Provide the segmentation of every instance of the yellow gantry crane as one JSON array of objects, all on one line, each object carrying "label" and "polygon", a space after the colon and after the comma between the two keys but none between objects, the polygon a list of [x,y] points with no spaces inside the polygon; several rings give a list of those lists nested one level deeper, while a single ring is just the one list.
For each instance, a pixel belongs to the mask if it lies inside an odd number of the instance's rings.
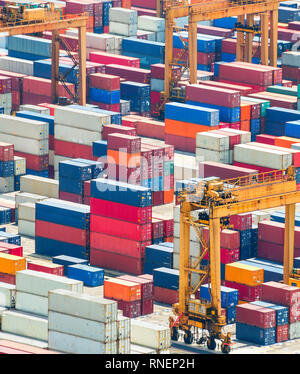
[{"label": "yellow gantry crane", "polygon": [[[191,84],[197,84],[197,23],[201,21],[213,20],[225,17],[237,16],[238,24],[245,25],[245,17],[246,19],[246,27],[237,29],[236,61],[242,61],[251,62],[253,54],[253,40],[254,32],[249,32],[252,28],[255,32],[254,21],[254,15],[260,15],[261,59],[262,64],[267,65],[277,66],[277,38],[278,16],[278,8],[280,0],[221,0],[209,1],[169,0],[163,1],[157,0],[158,14],[164,11],[165,21],[165,80],[160,109],[161,111],[165,104],[169,99],[175,83],[172,79],[172,66],[179,64],[173,57],[173,32],[175,24],[177,18],[184,17],[188,17],[188,53],[189,79]],[[269,46],[269,38],[270,40],[270,49]]]},{"label": "yellow gantry crane", "polygon": [[34,3],[9,3],[5,6],[0,7],[0,36],[7,36],[25,34],[33,34],[40,33],[44,31],[52,31],[52,69],[51,73],[52,83],[52,99],[53,103],[57,103],[59,95],[58,92],[59,82],[65,85],[65,81],[59,72],[59,55],[60,43],[64,38],[60,36],[59,31],[69,28],[74,28],[78,29],[79,46],[78,51],[78,63],[73,55],[73,61],[78,66],[79,72],[78,97],[74,97],[80,105],[86,105],[86,22],[88,18],[87,14],[61,16],[59,10],[56,10],[53,3]]},{"label": "yellow gantry crane", "polygon": [[[221,351],[228,354],[231,350],[231,335],[223,333],[226,323],[225,318],[221,313],[220,232],[222,227],[228,227],[229,217],[237,214],[283,206],[286,210],[285,219],[284,264],[283,282],[289,285],[289,279],[298,277],[297,271],[293,273],[294,249],[295,204],[300,202],[300,191],[297,191],[294,166],[284,170],[276,170],[223,181],[218,178],[204,182],[199,182],[193,191],[184,190],[180,196],[180,247],[179,270],[179,302],[173,305],[173,312],[176,317],[169,317],[172,340],[179,340],[179,330],[184,331],[184,343],[191,344],[198,335],[198,329],[202,330],[202,336],[196,341],[200,344],[207,343],[207,347],[213,351],[216,347],[216,339],[221,340]],[[190,257],[190,230],[192,226],[195,231],[200,243],[201,253],[199,258],[192,263]],[[210,283],[211,291],[211,303],[195,298],[195,294],[203,282]],[[209,243],[205,243],[202,233],[204,227],[209,228]],[[209,253],[209,265],[201,265],[201,261]],[[195,214],[199,209],[202,213],[195,218]],[[196,273],[196,282],[192,278]]]}]

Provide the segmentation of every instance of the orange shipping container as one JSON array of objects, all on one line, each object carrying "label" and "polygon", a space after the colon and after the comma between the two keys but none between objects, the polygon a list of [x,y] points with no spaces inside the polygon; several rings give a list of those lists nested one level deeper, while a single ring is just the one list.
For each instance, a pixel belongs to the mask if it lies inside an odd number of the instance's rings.
[{"label": "orange shipping container", "polygon": [[132,9],[131,8],[131,0],[122,0],[122,8]]},{"label": "orange shipping container", "polygon": [[164,191],[164,204],[168,204],[173,203],[174,197],[174,189],[168,191]]},{"label": "orange shipping container", "polygon": [[246,120],[250,121],[251,115],[251,105],[247,102],[245,102],[241,101],[240,110],[240,121],[244,121]]},{"label": "orange shipping container", "polygon": [[262,284],[264,280],[264,269],[248,265],[237,262],[234,263],[226,264],[225,267],[225,280],[238,283],[243,284],[250,286],[256,286]]},{"label": "orange shipping container", "polygon": [[164,237],[164,241],[166,242],[170,242],[173,243],[174,239],[174,237]]},{"label": "orange shipping container", "polygon": [[[108,149],[107,152],[107,157],[111,157],[115,162],[118,165],[134,168],[135,167],[139,167],[141,162],[141,160],[140,153],[134,153],[132,154],[124,152],[120,152],[115,150]],[[111,163],[111,162],[108,158],[108,162]]]},{"label": "orange shipping container", "polygon": [[141,285],[133,282],[115,278],[104,279],[104,298],[108,298],[117,300],[128,301],[135,301],[141,299]]},{"label": "orange shipping container", "polygon": [[196,139],[196,134],[200,132],[208,131],[212,130],[216,130],[220,127],[218,126],[212,127],[208,126],[200,125],[187,122],[178,121],[169,119],[165,119],[165,133],[180,136]]},{"label": "orange shipping container", "polygon": [[6,274],[15,275],[17,271],[26,270],[26,261],[25,257],[16,256],[4,253],[0,253],[0,272]]},{"label": "orange shipping container", "polygon": [[250,120],[243,120],[245,121],[241,121],[240,124],[240,130],[246,131],[250,131]]},{"label": "orange shipping container", "polygon": [[277,137],[275,140],[275,146],[278,146],[287,148],[291,148],[291,145],[295,143],[300,143],[300,139],[296,138],[289,137],[283,136],[281,137]]}]

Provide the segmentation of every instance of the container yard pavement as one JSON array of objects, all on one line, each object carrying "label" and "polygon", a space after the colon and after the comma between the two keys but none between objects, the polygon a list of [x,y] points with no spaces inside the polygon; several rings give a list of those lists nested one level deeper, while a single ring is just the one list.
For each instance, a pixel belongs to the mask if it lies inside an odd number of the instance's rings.
[{"label": "container yard pavement", "polygon": [[[242,341],[236,342],[235,339],[235,325],[236,324],[225,326],[226,331],[231,331],[233,338],[233,350],[230,354],[300,354],[300,339],[292,340],[267,346],[258,346],[251,343]],[[211,351],[206,348],[206,346],[201,346],[195,343],[188,345],[184,343],[182,338],[177,342],[173,342],[173,345],[170,351],[171,354],[221,354],[220,351]],[[154,313],[149,315],[143,316],[138,318],[152,323],[156,323],[161,325],[168,326],[169,322],[168,318],[172,313],[172,308],[167,305],[154,303]],[[21,244],[23,247],[24,256],[29,259],[39,259],[39,261],[52,262],[50,257],[42,256],[35,253],[35,240],[28,237],[22,236],[21,239]],[[0,338],[13,340],[25,343],[30,343],[39,346],[40,342],[6,333],[0,332]],[[103,286],[98,287],[84,287],[84,293],[103,296]],[[18,234],[18,226],[14,224],[6,225],[7,232]],[[115,271],[105,270],[105,276],[114,276],[121,275],[121,273]],[[298,204],[297,211],[300,211],[300,204]]]}]

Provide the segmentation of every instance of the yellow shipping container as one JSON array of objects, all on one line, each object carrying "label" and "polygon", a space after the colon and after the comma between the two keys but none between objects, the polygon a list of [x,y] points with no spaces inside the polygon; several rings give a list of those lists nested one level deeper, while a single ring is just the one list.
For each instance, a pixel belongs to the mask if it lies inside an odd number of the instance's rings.
[{"label": "yellow shipping container", "polygon": [[0,272],[8,274],[15,275],[17,271],[24,270],[26,270],[26,261],[25,257],[16,256],[4,253],[0,253]]},{"label": "yellow shipping container", "polygon": [[243,284],[250,286],[256,286],[262,284],[264,280],[264,270],[261,268],[236,262],[235,263],[225,264],[225,280],[238,283]]},{"label": "yellow shipping container", "polygon": [[239,298],[238,303],[238,305],[245,304],[246,303],[250,303],[248,301],[240,300]]},{"label": "yellow shipping container", "polygon": [[300,279],[290,278],[289,279],[289,285],[292,286],[300,288]]}]

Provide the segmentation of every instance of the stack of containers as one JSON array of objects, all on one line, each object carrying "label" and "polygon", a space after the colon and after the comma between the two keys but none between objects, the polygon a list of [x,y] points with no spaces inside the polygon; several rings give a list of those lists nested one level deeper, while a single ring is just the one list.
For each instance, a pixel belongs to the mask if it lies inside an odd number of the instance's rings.
[{"label": "stack of containers", "polygon": [[141,30],[150,32],[155,34],[155,41],[160,42],[165,42],[165,19],[163,18],[154,17],[150,16],[143,15],[138,17],[138,30]]},{"label": "stack of containers", "polygon": [[[49,148],[49,127],[48,123],[40,121],[31,120],[23,118],[19,118],[2,114],[0,117],[0,125],[1,141],[2,141],[14,144],[14,154],[17,156],[26,158],[26,170],[27,174],[32,174],[44,176],[48,176]],[[11,191],[13,191],[13,178],[12,183]]]},{"label": "stack of containers", "polygon": [[166,268],[173,269],[173,246],[167,246],[166,243],[161,243],[157,244],[148,245],[145,250],[144,273],[153,275],[153,270],[162,266]]},{"label": "stack of containers", "polygon": [[261,298],[261,294],[262,284],[264,280],[264,271],[262,268],[238,262],[233,263],[225,265],[225,280],[223,283],[225,286],[239,290],[239,301],[246,302],[260,300]]},{"label": "stack of containers", "polygon": [[120,77],[115,76],[106,74],[97,73],[89,75],[89,98],[90,102],[96,104],[102,109],[111,111],[120,112]]},{"label": "stack of containers", "polygon": [[117,302],[86,294],[64,290],[55,290],[49,292],[49,320],[48,329],[49,338],[48,342],[50,347],[58,351],[70,354],[126,354],[130,353],[130,321],[128,318],[119,316]]},{"label": "stack of containers", "polygon": [[10,77],[5,77],[7,76],[0,75],[0,106],[2,113],[10,115],[12,110],[12,81]]},{"label": "stack of containers", "polygon": [[113,180],[122,181],[130,184],[141,185],[141,139],[140,137],[123,134],[112,133],[107,135],[107,146],[108,168],[108,178]]},{"label": "stack of containers", "polygon": [[254,253],[252,253],[252,245],[251,247],[252,234],[251,229],[252,231],[252,214],[250,213],[243,213],[245,214],[240,214],[234,215],[230,217],[230,225],[232,225],[234,230],[238,231],[240,235],[240,244],[239,259],[242,260],[249,258],[254,256]]},{"label": "stack of containers", "polygon": [[57,264],[63,267],[63,275],[67,277],[68,277],[68,267],[72,265],[78,265],[78,264],[82,265],[86,265],[88,264],[88,260],[78,258],[70,256],[62,255],[58,256],[54,256],[52,259],[53,264]]},{"label": "stack of containers", "polygon": [[0,281],[6,283],[12,284],[16,284],[16,276],[17,272],[21,271],[26,269],[26,261],[25,257],[17,256],[8,253],[4,253],[2,248],[1,247],[0,258]]},{"label": "stack of containers", "polygon": [[[284,248],[284,238],[285,226],[283,222],[279,222],[273,221],[265,220],[258,223],[258,250],[257,255],[261,258],[277,262],[283,264]],[[294,251],[294,257],[300,257],[300,229],[297,225],[295,228]]]},{"label": "stack of containers", "polygon": [[113,7],[109,9],[109,33],[127,37],[137,36],[138,22],[138,16],[137,11],[130,9],[126,9],[117,7]]},{"label": "stack of containers", "polygon": [[87,26],[87,31],[89,32],[93,32],[94,30],[94,6],[93,2],[85,2],[77,0],[74,0],[66,2],[66,6],[65,10],[67,14],[73,14],[88,13]]},{"label": "stack of containers", "polygon": [[14,187],[12,186],[14,183],[14,146],[13,144],[5,143],[1,141],[0,144],[0,192],[3,193],[10,192],[14,191]]},{"label": "stack of containers", "polygon": [[36,253],[52,257],[59,255],[67,255],[85,259],[89,259],[89,237],[90,215],[90,207],[88,206],[55,199],[48,199],[36,203],[35,240],[35,247]]},{"label": "stack of containers", "polygon": [[80,157],[93,160],[93,142],[102,139],[102,129],[103,125],[110,124],[110,115],[94,111],[86,110],[82,110],[78,108],[64,107],[55,108],[54,122],[55,120],[54,145],[54,150],[55,154],[54,159],[54,168],[57,173],[58,171],[58,163],[64,159]]},{"label": "stack of containers", "polygon": [[149,69],[152,64],[160,63],[164,63],[165,53],[165,43],[147,40],[131,38],[124,38],[122,41],[122,54],[126,56],[136,57],[140,59],[140,64],[141,68],[145,69]]},{"label": "stack of containers", "polygon": [[141,284],[141,315],[145,315],[153,313],[154,308],[153,301],[154,301],[153,296],[153,280],[151,279],[147,279],[140,276],[123,275],[119,277],[116,279],[121,279],[126,281],[130,281],[139,284]]},{"label": "stack of containers", "polygon": [[[238,290],[224,286],[221,286],[221,308],[225,309],[226,313],[226,324],[230,324],[235,323],[236,319],[236,307],[238,303],[239,297],[239,295]],[[211,288],[210,284],[204,284],[200,286],[199,298],[205,300],[209,302],[211,302]]]},{"label": "stack of containers", "polygon": [[16,300],[15,311],[7,311],[2,317],[2,330],[8,332],[41,340],[48,341],[48,292],[57,288],[71,290],[77,292],[83,292],[83,285],[81,281],[71,280],[61,276],[46,273],[38,271],[29,270],[17,271],[16,278]]},{"label": "stack of containers", "polygon": [[49,126],[49,178],[54,178],[54,117],[48,114],[34,112],[30,110],[30,107],[28,111],[27,108],[21,108],[25,110],[23,110],[16,112],[16,116],[19,117],[45,122],[48,122]]},{"label": "stack of containers", "polygon": [[141,287],[142,285],[139,281],[139,283],[121,278],[112,278],[106,277],[104,280],[103,294],[105,298],[112,299],[118,302],[118,309],[122,310],[124,317],[135,318],[141,316]]},{"label": "stack of containers", "polygon": [[290,80],[295,84],[296,84],[300,83],[300,56],[299,52],[295,51],[287,51],[282,54],[282,70],[283,78],[286,79]]},{"label": "stack of containers", "polygon": [[175,149],[192,153],[195,153],[196,149],[196,134],[200,132],[207,131],[214,129],[218,129],[219,121],[219,110],[174,102],[165,104],[165,142],[174,146]]},{"label": "stack of containers", "polygon": [[276,343],[276,314],[275,310],[274,310],[257,305],[253,304],[245,303],[236,307],[236,338],[239,339],[249,341],[261,345],[270,345]]},{"label": "stack of containers", "polygon": [[160,267],[153,270],[154,301],[165,304],[172,304],[178,302],[179,294],[179,270],[164,267]]},{"label": "stack of containers", "polygon": [[22,203],[18,205],[18,233],[21,235],[25,235],[31,237],[35,237],[35,204],[33,203],[28,202],[26,203]]},{"label": "stack of containers", "polygon": [[210,131],[206,132],[197,133],[196,138],[196,159],[200,161],[209,161],[207,160],[229,164],[230,164],[230,144],[229,139],[230,141],[229,135],[221,134],[223,133],[218,134]]},{"label": "stack of containers", "polygon": [[130,108],[131,112],[136,112],[136,114],[144,116],[150,116],[150,113],[151,89],[149,84],[140,83],[136,82],[127,81],[120,84],[120,94],[122,99],[130,101]]},{"label": "stack of containers", "polygon": [[151,244],[151,236],[152,204],[151,190],[147,188],[116,181],[99,178],[91,181],[91,197],[90,202],[91,212],[90,241],[91,239],[90,260],[91,265],[99,266],[138,275],[143,274],[143,264],[145,247]]}]

